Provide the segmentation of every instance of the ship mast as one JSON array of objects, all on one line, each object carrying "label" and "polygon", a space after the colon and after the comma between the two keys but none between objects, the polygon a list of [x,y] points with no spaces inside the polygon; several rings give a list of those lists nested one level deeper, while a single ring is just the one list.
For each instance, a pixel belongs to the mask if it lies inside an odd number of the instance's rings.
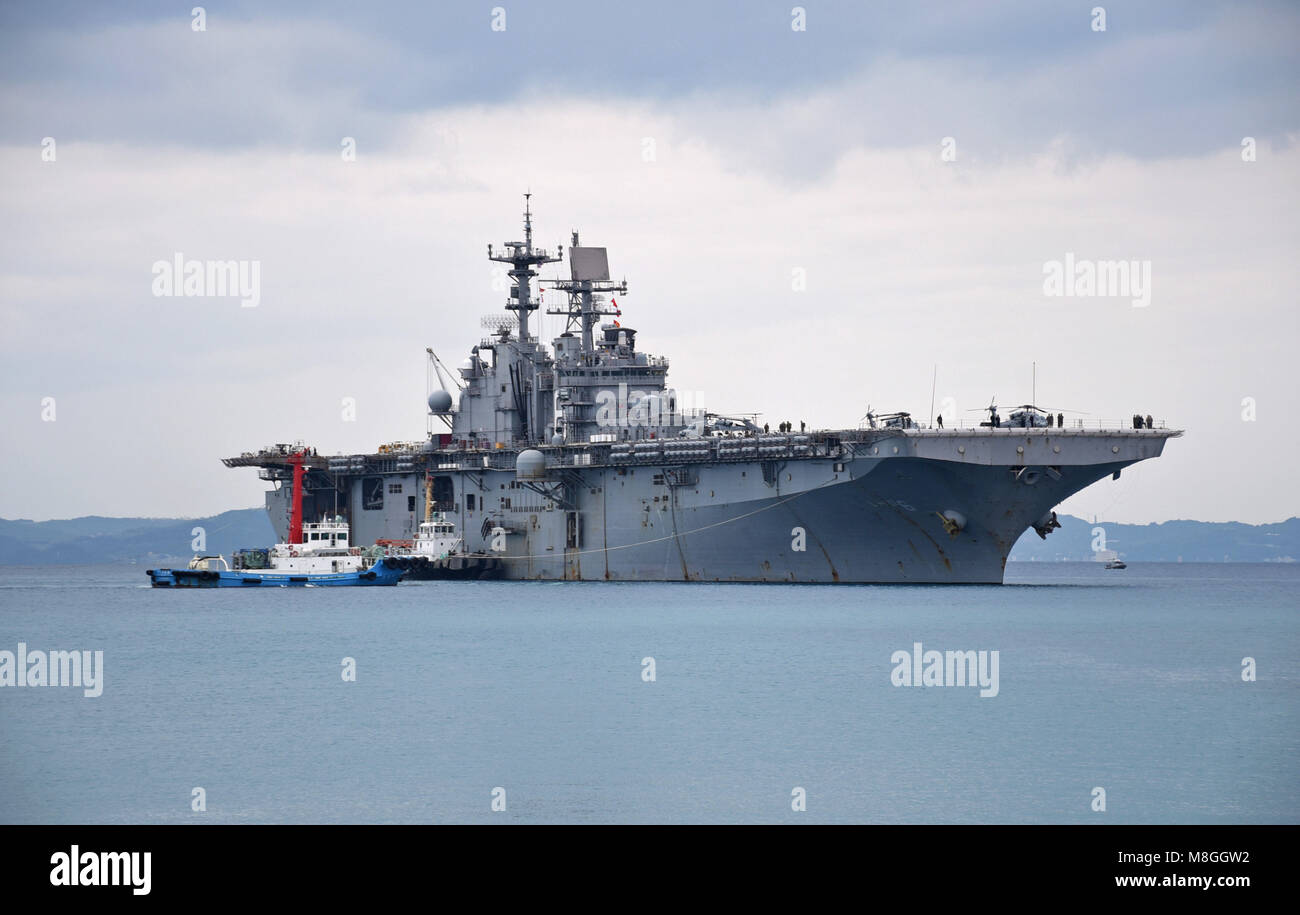
[{"label": "ship mast", "polygon": [[531,298],[531,279],[538,275],[534,267],[562,260],[562,247],[554,256],[544,249],[533,247],[530,202],[531,193],[525,193],[524,230],[524,241],[504,242],[503,248],[509,249],[509,253],[494,254],[492,244],[488,246],[489,260],[511,265],[512,269],[508,273],[514,283],[506,309],[517,313],[519,325],[519,340],[526,343],[530,338],[528,322],[530,313],[539,307]]},{"label": "ship mast", "polygon": [[[578,277],[575,268],[573,280],[554,279],[547,282],[554,289],[568,293],[569,301],[567,308],[549,308],[547,314],[564,315],[567,319],[566,331],[581,330],[582,340],[582,354],[587,358],[594,350],[593,331],[598,318],[603,315],[614,315],[619,313],[616,308],[603,306],[603,293],[627,294],[626,280],[616,283],[610,281]],[[571,259],[574,249],[581,248],[578,232],[574,231],[571,237]]]}]

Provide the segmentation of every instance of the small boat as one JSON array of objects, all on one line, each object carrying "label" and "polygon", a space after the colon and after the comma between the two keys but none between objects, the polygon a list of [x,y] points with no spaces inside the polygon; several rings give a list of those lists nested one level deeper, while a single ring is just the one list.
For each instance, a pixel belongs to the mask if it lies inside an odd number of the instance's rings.
[{"label": "small boat", "polygon": [[299,542],[281,543],[269,549],[245,549],[234,552],[232,565],[219,555],[195,556],[185,569],[161,569],[148,571],[153,587],[256,587],[396,585],[404,573],[389,564],[377,547],[364,550],[349,545],[349,526],[338,517],[331,521],[302,524]]},{"label": "small boat", "polygon": [[1119,570],[1126,569],[1127,565],[1121,560],[1118,553],[1112,549],[1105,549],[1094,552],[1094,560],[1100,562],[1104,563],[1103,569],[1109,569]]},{"label": "small boat", "polygon": [[349,544],[349,525],[339,516],[316,523],[303,524],[302,505],[305,450],[291,456],[293,483],[290,521],[287,541],[268,549],[245,549],[234,552],[232,565],[219,555],[199,555],[194,557],[185,569],[147,570],[153,587],[172,587],[337,586],[395,585],[404,574],[383,561],[382,550],[374,547],[364,551]]},{"label": "small boat", "polygon": [[463,551],[463,540],[457,535],[455,524],[440,513],[431,520],[420,524],[418,535],[413,546],[413,554],[434,559],[443,559],[449,556]]},{"label": "small boat", "polygon": [[315,523],[304,523],[302,511],[306,450],[290,455],[290,465],[293,469],[292,498],[287,541],[268,549],[246,549],[235,551],[231,565],[220,555],[196,555],[185,569],[147,570],[153,587],[186,587],[190,588],[396,585],[405,573],[385,561],[382,548],[376,546],[363,550],[350,544],[349,524],[340,516]]},{"label": "small boat", "polygon": [[455,523],[442,513],[431,513],[428,520],[419,525],[417,537],[411,541],[378,541],[385,549],[385,563],[403,571],[409,580],[471,580],[495,578],[501,574],[501,562],[498,557],[466,553],[462,539],[457,533]]}]

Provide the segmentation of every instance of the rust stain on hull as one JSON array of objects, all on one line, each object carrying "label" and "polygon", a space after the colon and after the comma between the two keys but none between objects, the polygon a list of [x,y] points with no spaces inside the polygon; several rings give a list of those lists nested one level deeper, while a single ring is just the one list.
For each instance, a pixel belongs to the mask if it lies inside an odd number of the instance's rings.
[{"label": "rust stain on hull", "polygon": [[[937,552],[947,570],[953,572],[951,562],[941,544],[937,541],[915,520],[897,508],[893,508],[896,514],[903,520],[915,527],[931,544]],[[908,543],[920,559],[920,554],[909,538]]]},{"label": "rust stain on hull", "polygon": [[840,583],[840,578],[836,569],[826,549],[819,539],[814,535],[810,526],[806,524],[794,509],[787,502],[787,508],[792,516],[804,529],[808,537],[814,540],[826,561],[830,571],[833,583]]}]

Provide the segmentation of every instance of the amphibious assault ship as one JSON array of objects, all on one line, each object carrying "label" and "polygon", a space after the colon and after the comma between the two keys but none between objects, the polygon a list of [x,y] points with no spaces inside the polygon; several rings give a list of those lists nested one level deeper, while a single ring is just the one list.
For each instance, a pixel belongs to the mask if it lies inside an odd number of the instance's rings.
[{"label": "amphibious assault ship", "polygon": [[627,283],[611,281],[606,248],[582,245],[575,231],[568,252],[568,278],[544,281],[564,302],[546,312],[563,316],[567,328],[547,346],[532,332],[540,267],[564,261],[564,250],[534,247],[531,209],[526,195],[522,240],[487,249],[489,260],[506,265],[511,284],[504,317],[484,321],[489,331],[453,374],[428,350],[440,388],[428,396],[429,416],[447,428],[418,441],[381,446],[375,453],[326,456],[300,444],[273,446],[224,460],[229,467],[255,466],[276,487],[267,494],[267,511],[279,535],[288,533],[293,467],[303,466],[303,516],[345,516],[356,543],[409,539],[433,516],[455,523],[467,554],[492,557],[502,577],[516,579],[659,581],[1000,583],[1014,542],[1030,527],[1045,538],[1057,525],[1054,509],[1066,497],[1136,462],[1161,455],[1166,439],[1182,434],[1142,417],[1104,429],[1024,404],[1004,420],[990,404],[988,420],[972,428],[921,424],[905,413],[869,417],[857,429],[811,430],[781,422],[776,433],[749,418],[721,416],[682,402],[668,382],[668,360],[639,350],[636,329],[622,325],[615,295],[627,295]]}]

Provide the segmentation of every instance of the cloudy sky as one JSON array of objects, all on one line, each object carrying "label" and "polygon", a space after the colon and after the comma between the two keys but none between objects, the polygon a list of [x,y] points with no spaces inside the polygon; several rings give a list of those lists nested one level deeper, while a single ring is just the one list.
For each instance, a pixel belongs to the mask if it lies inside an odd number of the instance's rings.
[{"label": "cloudy sky", "polygon": [[[1300,164],[1300,10],[1293,3],[1107,3],[1103,31],[1090,3],[804,3],[806,30],[794,30],[791,2],[612,4],[490,1],[446,4],[207,3],[200,31],[188,3],[6,5],[0,9],[0,349],[0,413],[6,442],[0,516],[41,519],[89,514],[195,516],[261,504],[262,482],[218,460],[272,442],[302,439],[327,454],[424,436],[425,346],[454,366],[481,336],[480,316],[502,311],[485,245],[518,238],[523,191],[532,191],[537,242],[602,244],[631,291],[620,303],[643,348],[672,358],[671,382],[715,410],[853,428],[868,406],[929,416],[933,372],[939,409],[972,422],[992,396],[1006,406],[1029,400],[1035,362],[1038,401],[1092,422],[1149,413],[1187,431],[1164,454],[1070,500],[1064,510],[1114,521],[1209,520],[1275,521],[1300,513],[1294,476]],[[184,258],[258,261],[261,298],[154,296],[154,262]],[[1066,259],[1150,263],[1149,302],[1135,307],[1132,295],[1047,296],[1044,268]]]}]

